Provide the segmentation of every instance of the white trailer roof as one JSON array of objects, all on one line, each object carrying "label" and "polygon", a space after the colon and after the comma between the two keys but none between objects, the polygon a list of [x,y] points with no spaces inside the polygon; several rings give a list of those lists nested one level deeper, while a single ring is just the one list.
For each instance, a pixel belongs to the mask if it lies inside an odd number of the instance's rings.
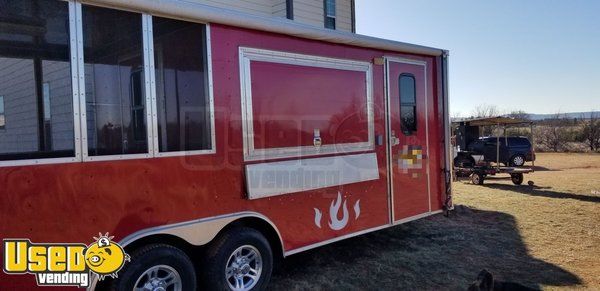
[{"label": "white trailer roof", "polygon": [[445,50],[417,45],[383,39],[340,31],[321,28],[303,24],[281,18],[253,15],[241,12],[209,6],[204,4],[194,3],[183,0],[83,0],[82,3],[145,12],[156,15],[203,22],[224,24],[251,29],[273,32],[305,38],[355,46],[400,52],[434,56],[439,56],[445,53]]}]

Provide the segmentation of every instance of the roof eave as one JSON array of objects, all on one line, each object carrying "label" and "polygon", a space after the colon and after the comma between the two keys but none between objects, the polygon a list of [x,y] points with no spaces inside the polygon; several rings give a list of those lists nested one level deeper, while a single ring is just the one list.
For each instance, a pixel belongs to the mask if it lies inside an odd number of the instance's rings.
[{"label": "roof eave", "polygon": [[89,4],[144,12],[157,15],[202,22],[223,24],[257,30],[279,33],[303,38],[362,47],[398,52],[431,56],[442,56],[448,52],[441,49],[366,36],[342,31],[325,29],[295,22],[287,19],[257,15],[185,1],[177,0],[83,0],[82,2]]}]

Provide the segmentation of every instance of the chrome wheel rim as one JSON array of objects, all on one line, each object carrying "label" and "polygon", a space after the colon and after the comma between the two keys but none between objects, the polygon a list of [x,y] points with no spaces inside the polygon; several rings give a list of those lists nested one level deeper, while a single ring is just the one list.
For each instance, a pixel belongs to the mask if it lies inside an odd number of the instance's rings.
[{"label": "chrome wheel rim", "polygon": [[147,270],[139,277],[134,286],[134,291],[182,291],[182,281],[180,276],[178,272],[173,268],[169,266],[165,265],[157,265]]},{"label": "chrome wheel rim", "polygon": [[520,166],[524,164],[524,160],[523,157],[519,156],[518,156],[513,159],[513,163],[517,166]]},{"label": "chrome wheel rim", "polygon": [[261,254],[256,248],[250,245],[245,245],[236,249],[230,256],[227,262],[225,270],[225,278],[231,290],[249,290],[256,286],[260,279],[263,267]]}]

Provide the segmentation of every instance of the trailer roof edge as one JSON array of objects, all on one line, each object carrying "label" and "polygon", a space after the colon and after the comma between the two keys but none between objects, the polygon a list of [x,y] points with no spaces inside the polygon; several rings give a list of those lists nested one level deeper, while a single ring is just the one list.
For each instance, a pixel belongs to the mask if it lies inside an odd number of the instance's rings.
[{"label": "trailer roof edge", "polygon": [[140,11],[162,16],[168,16],[176,18],[229,25],[258,30],[285,34],[303,38],[376,49],[432,56],[442,56],[446,51],[441,49],[378,38],[340,31],[321,28],[299,23],[286,19],[249,14],[232,10],[214,7],[203,4],[180,0],[82,0],[81,3]]}]

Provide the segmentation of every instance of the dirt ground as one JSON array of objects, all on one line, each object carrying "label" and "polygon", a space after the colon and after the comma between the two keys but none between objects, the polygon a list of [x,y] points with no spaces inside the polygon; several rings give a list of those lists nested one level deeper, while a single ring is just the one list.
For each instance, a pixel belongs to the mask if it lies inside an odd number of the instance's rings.
[{"label": "dirt ground", "polygon": [[536,173],[525,176],[525,181],[534,181],[534,186],[515,186],[506,178],[490,178],[480,187],[465,181],[453,183],[456,209],[449,218],[439,215],[343,241],[290,257],[285,260],[281,269],[274,277],[270,286],[274,290],[357,290],[465,290],[483,268],[487,268],[498,279],[511,281],[546,290],[563,289],[579,289],[600,290],[600,154],[538,154]]}]

